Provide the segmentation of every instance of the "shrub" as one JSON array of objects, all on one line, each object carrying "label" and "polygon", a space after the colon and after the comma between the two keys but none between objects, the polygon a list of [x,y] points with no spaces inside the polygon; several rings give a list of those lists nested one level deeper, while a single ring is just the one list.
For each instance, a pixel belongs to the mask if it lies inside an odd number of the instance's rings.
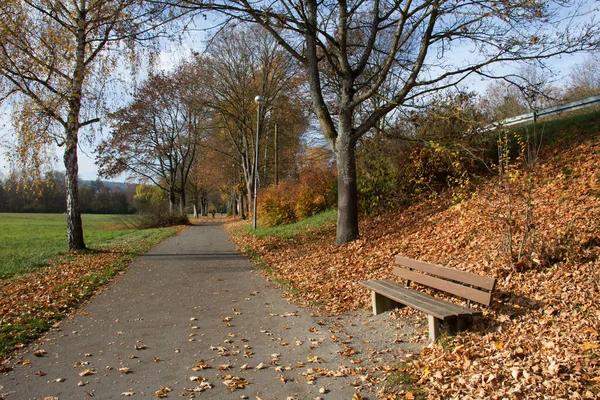
[{"label": "shrub", "polygon": [[258,215],[267,227],[272,227],[278,225],[287,224],[295,222],[297,218],[295,211],[295,205],[294,194],[297,188],[293,182],[284,182],[277,186],[271,186],[261,191],[260,198],[258,205]]},{"label": "shrub", "polygon": [[400,151],[398,144],[385,139],[382,135],[376,135],[373,137],[364,137],[361,141],[357,153],[357,179],[358,201],[359,210],[363,213],[368,214],[372,214],[386,210],[390,206],[397,202],[398,195],[397,184],[397,164],[401,162],[396,159]]},{"label": "shrub", "polygon": [[156,211],[145,213],[140,215],[135,224],[136,228],[141,229],[148,229],[166,227],[180,225],[189,225],[190,222],[187,216],[188,215],[171,212],[163,212]]},{"label": "shrub", "polygon": [[336,183],[337,181],[335,173],[330,169],[314,168],[309,167],[302,170],[300,174],[300,183],[295,207],[297,218],[302,219],[319,213],[334,206],[336,201]]},{"label": "shrub", "polygon": [[258,215],[267,227],[292,223],[323,211],[334,206],[336,197],[336,176],[332,170],[319,168],[305,168],[300,172],[298,181],[287,181],[276,187],[272,186],[261,191],[258,204]]}]

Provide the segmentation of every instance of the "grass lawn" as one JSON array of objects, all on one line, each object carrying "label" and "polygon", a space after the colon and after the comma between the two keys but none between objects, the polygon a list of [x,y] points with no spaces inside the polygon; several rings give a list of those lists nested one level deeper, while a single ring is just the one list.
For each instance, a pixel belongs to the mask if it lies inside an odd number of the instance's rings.
[{"label": "grass lawn", "polygon": [[266,237],[271,236],[288,239],[296,236],[309,234],[311,231],[321,229],[323,226],[328,225],[335,224],[337,215],[337,210],[331,209],[291,224],[280,225],[269,228],[261,227],[259,222],[256,230],[253,229],[252,225],[246,225],[244,228],[246,232],[257,237]]},{"label": "grass lawn", "polygon": [[[51,259],[67,252],[66,215],[60,214],[1,213],[0,218],[0,279],[31,272],[44,265]],[[110,247],[111,242],[115,242],[142,235],[149,235],[153,231],[141,231],[129,228],[127,223],[134,216],[114,215],[96,215],[88,214],[83,216],[84,237],[87,247],[91,249],[105,248]]]}]

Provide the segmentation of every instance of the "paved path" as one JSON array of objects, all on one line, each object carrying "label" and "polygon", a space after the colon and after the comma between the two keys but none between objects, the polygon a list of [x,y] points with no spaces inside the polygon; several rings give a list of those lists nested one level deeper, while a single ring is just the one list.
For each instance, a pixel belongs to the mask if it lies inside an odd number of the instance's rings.
[{"label": "paved path", "polygon": [[[336,332],[332,325],[322,324],[319,318],[283,299],[280,290],[270,286],[236,250],[222,226],[216,223],[192,227],[158,245],[129,266],[126,273],[118,277],[107,290],[96,297],[73,317],[64,321],[44,338],[18,355],[20,362],[13,371],[0,377],[0,399],[86,399],[91,396],[101,399],[156,397],[161,391],[170,398],[187,397],[214,399],[263,399],[351,399],[361,381],[357,376],[342,376],[344,369],[353,367],[349,357],[340,356],[349,342],[330,340]],[[318,376],[319,369],[327,369],[332,376]],[[35,356],[36,349],[46,352],[42,357]]]}]

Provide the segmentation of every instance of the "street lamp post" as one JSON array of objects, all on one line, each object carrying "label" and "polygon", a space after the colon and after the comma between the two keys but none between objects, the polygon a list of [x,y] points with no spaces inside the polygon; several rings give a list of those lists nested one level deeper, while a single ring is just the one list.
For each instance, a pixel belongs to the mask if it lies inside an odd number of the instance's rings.
[{"label": "street lamp post", "polygon": [[257,225],[257,201],[258,179],[258,174],[259,144],[260,130],[261,126],[260,121],[260,112],[261,106],[265,101],[264,97],[260,95],[257,95],[254,100],[257,105],[257,119],[256,142],[255,156],[254,171],[254,193],[253,216],[253,228],[256,229]]}]

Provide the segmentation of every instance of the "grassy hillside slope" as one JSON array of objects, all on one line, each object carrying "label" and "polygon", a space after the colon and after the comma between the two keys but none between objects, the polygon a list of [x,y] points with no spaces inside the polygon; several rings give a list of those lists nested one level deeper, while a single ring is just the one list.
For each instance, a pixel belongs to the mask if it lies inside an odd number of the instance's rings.
[{"label": "grassy hillside slope", "polygon": [[[409,368],[420,391],[429,398],[600,398],[600,161],[600,139],[597,115],[577,117],[559,122],[561,131],[550,125],[557,133],[548,136],[539,164],[531,174],[522,171],[509,183],[500,184],[498,176],[491,176],[458,204],[450,194],[434,200],[424,200],[408,208],[377,217],[361,220],[361,239],[338,248],[333,245],[335,231],[331,224],[319,231],[296,235],[292,238],[243,236],[237,239],[258,254],[279,279],[290,286],[290,296],[300,303],[319,306],[333,312],[370,306],[370,294],[357,283],[367,279],[391,278],[393,256],[399,254],[459,269],[496,277],[498,282],[492,307],[483,309],[484,315],[472,329],[425,348],[419,358]],[[507,255],[507,243],[509,221],[512,235],[513,255]],[[404,391],[392,392],[386,398],[404,398]],[[527,211],[529,224],[525,224]]]}]

